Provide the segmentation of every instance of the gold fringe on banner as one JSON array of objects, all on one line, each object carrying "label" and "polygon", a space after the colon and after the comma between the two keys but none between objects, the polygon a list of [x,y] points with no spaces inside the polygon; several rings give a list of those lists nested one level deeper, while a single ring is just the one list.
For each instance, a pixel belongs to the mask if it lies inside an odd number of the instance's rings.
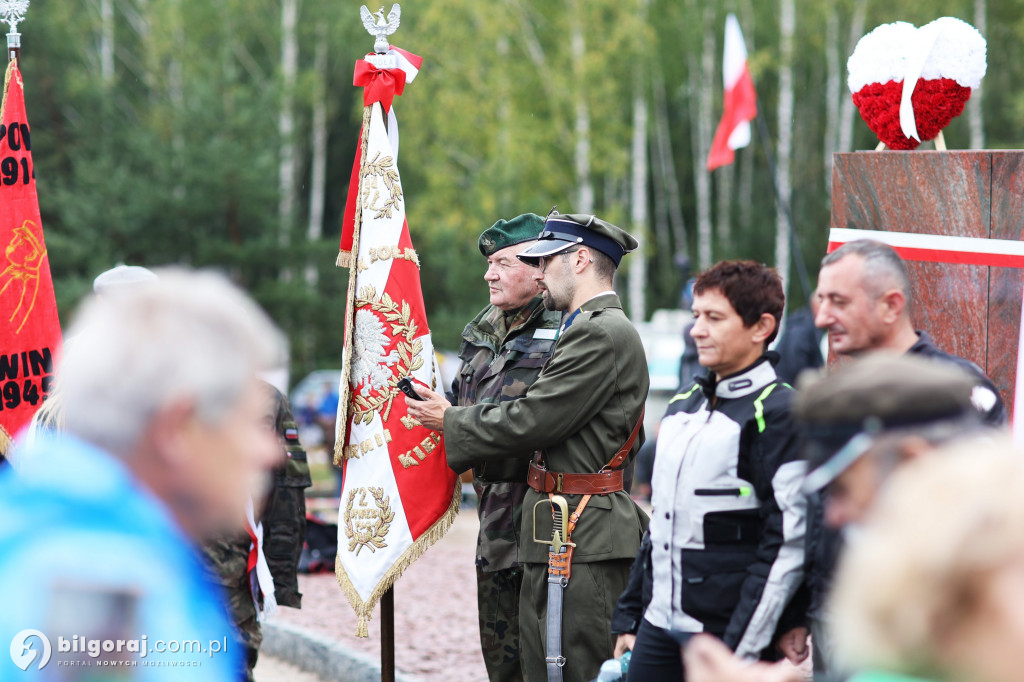
[{"label": "gold fringe on banner", "polygon": [[354,586],[343,569],[340,557],[336,558],[336,577],[342,591],[359,618],[355,635],[362,638],[368,638],[368,622],[377,604],[385,593],[413,562],[417,560],[428,548],[443,537],[451,526],[459,512],[462,493],[461,479],[456,476],[452,500],[448,511],[413,543],[392,566],[380,581],[366,601],[361,600]]},{"label": "gold fringe on banner", "polygon": [[339,251],[336,261],[336,267],[343,268],[350,268],[352,263],[352,253],[347,251]]},{"label": "gold fringe on banner", "polygon": [[[333,459],[336,466],[342,466],[344,448],[346,444],[346,434],[349,409],[349,381],[351,369],[356,290],[358,272],[353,268],[349,273],[346,306],[343,346],[343,364],[339,389],[339,410],[336,423],[335,448]],[[362,219],[364,174],[372,110],[372,106],[364,106],[361,133],[361,153],[357,203],[354,219],[352,253],[339,252],[338,265],[344,267],[342,263],[343,257],[348,256],[350,266],[358,255]]]},{"label": "gold fringe on banner", "polygon": [[13,440],[9,434],[3,426],[0,426],[0,456],[6,456],[10,448],[13,444]]},{"label": "gold fringe on banner", "polygon": [[[5,72],[2,94],[0,97],[0,123],[6,109],[6,105],[11,77],[17,60],[15,59],[10,61]],[[5,455],[13,444],[13,439],[3,426],[0,426],[0,455]]]},{"label": "gold fringe on banner", "polygon": [[0,118],[1,120],[4,112],[5,112],[10,80],[11,79],[13,70],[17,60],[13,59],[9,63],[5,73],[2,98],[0,96]]}]

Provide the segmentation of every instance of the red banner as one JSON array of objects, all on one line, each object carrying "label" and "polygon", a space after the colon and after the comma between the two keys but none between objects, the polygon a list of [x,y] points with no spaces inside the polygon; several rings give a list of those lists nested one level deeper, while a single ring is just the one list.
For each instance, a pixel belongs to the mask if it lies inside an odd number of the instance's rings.
[{"label": "red banner", "polygon": [[22,76],[16,62],[11,62],[6,73],[0,127],[0,246],[4,249],[0,264],[0,427],[13,436],[28,423],[50,390],[53,374],[53,361],[61,346],[61,333],[39,207],[31,148],[30,128],[26,114]]},{"label": "red banner", "polygon": [[382,99],[400,94],[386,89],[408,81],[421,64],[417,56],[393,51],[398,67],[380,70],[370,65],[357,67],[356,81],[368,88],[382,86],[366,98],[362,139],[349,196],[351,216],[346,218],[345,260],[350,268],[335,458],[344,470],[339,512],[339,540],[336,567],[338,581],[358,617],[357,636],[368,636],[367,622],[377,602],[407,567],[446,532],[458,511],[462,485],[445,460],[443,437],[409,417],[398,384],[404,377],[440,390],[440,374],[428,325],[420,281],[419,260],[411,240],[397,158],[398,131],[393,109],[386,111]]}]

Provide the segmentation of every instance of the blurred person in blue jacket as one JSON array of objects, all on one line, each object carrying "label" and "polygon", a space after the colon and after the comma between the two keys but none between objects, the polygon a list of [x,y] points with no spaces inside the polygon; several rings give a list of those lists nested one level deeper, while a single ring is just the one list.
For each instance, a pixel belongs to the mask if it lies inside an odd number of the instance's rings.
[{"label": "blurred person in blue jacket", "polygon": [[266,485],[267,472],[282,456],[277,437],[264,418],[269,397],[256,376],[280,355],[284,336],[246,295],[216,274],[163,271],[158,281],[88,302],[71,331],[77,338],[58,367],[57,381],[62,391],[64,431],[35,438],[20,470],[0,471],[0,582],[4,591],[0,620],[0,643],[11,646],[11,656],[0,659],[0,680],[114,678],[216,680],[235,679],[241,657],[221,595],[206,581],[196,542],[244,524],[247,499]]}]

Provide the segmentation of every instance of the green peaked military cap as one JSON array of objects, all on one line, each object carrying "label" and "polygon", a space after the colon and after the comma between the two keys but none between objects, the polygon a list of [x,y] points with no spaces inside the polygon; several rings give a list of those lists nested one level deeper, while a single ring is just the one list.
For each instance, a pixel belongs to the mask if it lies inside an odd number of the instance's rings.
[{"label": "green peaked military cap", "polygon": [[513,245],[536,239],[538,235],[544,228],[544,219],[534,213],[527,213],[508,220],[499,220],[481,234],[478,241],[479,250],[485,257],[489,257],[500,250]]},{"label": "green peaked military cap", "polygon": [[827,375],[822,373],[807,380],[802,376],[792,409],[800,429],[803,454],[808,463],[808,472],[804,485],[805,492],[813,492],[827,485],[870,449],[877,438],[892,430],[921,428],[951,420],[968,420],[979,415],[971,400],[975,380],[956,365],[918,357],[877,352],[854,361]]},{"label": "green peaked military cap", "polygon": [[519,259],[531,266],[538,266],[540,258],[557,254],[577,245],[590,247],[608,256],[617,267],[625,254],[636,249],[640,245],[634,237],[615,225],[589,214],[560,214],[554,212],[546,218],[544,229],[537,238],[537,243],[518,255]]}]

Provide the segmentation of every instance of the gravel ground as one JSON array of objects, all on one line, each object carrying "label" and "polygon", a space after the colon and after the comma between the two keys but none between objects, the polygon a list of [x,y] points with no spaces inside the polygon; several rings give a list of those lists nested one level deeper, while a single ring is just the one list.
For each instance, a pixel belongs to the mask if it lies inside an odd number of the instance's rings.
[{"label": "gravel ground", "polygon": [[[460,513],[448,534],[431,548],[405,572],[395,585],[395,634],[396,666],[399,671],[427,680],[444,680],[452,682],[477,682],[487,678],[478,639],[474,555],[478,523],[475,509],[468,509]],[[281,608],[274,619],[323,634],[356,651],[362,652],[379,660],[380,654],[379,607],[370,622],[370,636],[367,640],[354,637],[357,620],[340,589],[333,574],[299,575],[300,589],[304,596],[302,610]]]},{"label": "gravel ground", "polygon": [[261,654],[254,670],[254,682],[324,682],[321,678],[306,672],[282,660]]}]

